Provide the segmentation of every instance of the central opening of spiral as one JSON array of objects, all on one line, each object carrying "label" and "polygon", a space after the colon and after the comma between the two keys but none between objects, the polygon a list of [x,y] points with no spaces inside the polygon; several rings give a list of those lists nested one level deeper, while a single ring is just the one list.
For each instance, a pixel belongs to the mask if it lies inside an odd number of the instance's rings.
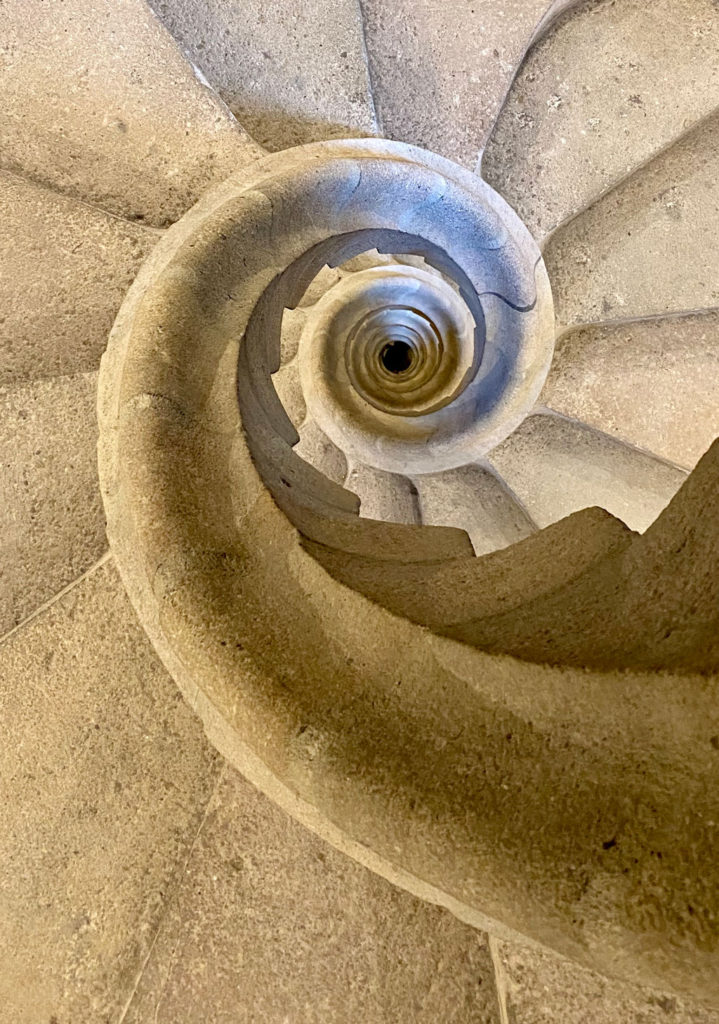
[{"label": "central opening of spiral", "polygon": [[392,374],[399,374],[409,369],[413,361],[413,351],[411,347],[408,343],[401,341],[393,341],[386,344],[382,349],[379,357],[385,369]]}]

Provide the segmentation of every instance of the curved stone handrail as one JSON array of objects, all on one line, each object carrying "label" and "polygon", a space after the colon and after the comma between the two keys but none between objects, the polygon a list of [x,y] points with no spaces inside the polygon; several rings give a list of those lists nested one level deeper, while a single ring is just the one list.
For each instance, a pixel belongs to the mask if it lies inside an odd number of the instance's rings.
[{"label": "curved stone handrail", "polygon": [[[283,217],[281,194],[267,187],[268,174],[314,176],[320,193],[329,167],[333,171],[331,201],[297,230],[295,258],[336,230],[338,206],[344,213],[362,188],[363,162],[385,160],[388,175],[404,175],[410,189],[415,165],[432,163],[438,187],[451,165],[403,146],[338,143],[287,151],[214,189],[167,234],[141,272],[120,312],[102,367],[100,465],[110,540],[131,599],[155,647],[223,754],[292,814],[374,869],[476,924],[517,931],[605,972],[719,1001],[719,870],[717,862],[719,708],[716,677],[695,675],[681,658],[678,671],[592,671],[567,665],[554,667],[478,650],[410,622],[333,579],[303,545],[315,543],[360,556],[379,549],[384,560],[469,558],[463,532],[360,522],[349,492],[320,483],[293,461],[292,436],[279,413],[269,416],[263,381],[273,369],[272,355],[248,361],[242,340],[265,290],[292,260],[278,266],[271,257]],[[715,519],[706,516],[688,540],[682,495],[664,516],[666,531],[609,551],[644,586],[673,543],[676,589],[697,613],[715,580],[698,593],[679,574],[693,572],[691,557],[716,537]],[[706,499],[701,472],[685,485],[690,501]],[[713,452],[701,471],[715,482]],[[240,373],[243,415],[235,393],[238,364]],[[387,227],[388,212],[378,210],[376,227]],[[427,194],[425,211],[442,191]]]}]

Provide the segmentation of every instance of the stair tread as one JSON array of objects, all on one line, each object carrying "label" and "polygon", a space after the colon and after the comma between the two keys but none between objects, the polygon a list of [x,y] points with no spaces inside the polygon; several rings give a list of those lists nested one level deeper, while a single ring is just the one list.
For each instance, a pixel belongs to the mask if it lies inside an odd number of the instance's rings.
[{"label": "stair tread", "polygon": [[178,218],[211,185],[262,153],[211,90],[206,87],[143,0],[70,0],[53,8],[52,18],[42,0],[5,0],[0,11],[0,33],[9,54],[0,71],[3,102],[0,112],[1,165],[120,215],[162,227]]},{"label": "stair tread", "polygon": [[6,633],[94,564],[106,550],[105,523],[97,476],[96,372],[38,381],[21,387],[0,389],[0,535],[2,539],[2,574],[0,578],[0,635]]},{"label": "stair tread", "polygon": [[107,214],[11,174],[0,172],[0,262],[12,268],[12,273],[0,275],[0,306],[4,310],[0,325],[0,384],[17,384],[39,378],[96,370],[118,309],[140,265],[159,239],[158,232]]},{"label": "stair tread", "polygon": [[359,7],[356,0],[315,0],[310,4],[268,4],[260,0],[211,0],[202,4],[192,0],[150,0],[151,6],[239,120],[259,143],[274,151],[309,142],[340,137],[353,137],[377,134],[370,90]]},{"label": "stair tread", "polygon": [[355,464],[350,466],[345,485],[347,489],[355,493],[360,499],[360,517],[397,523],[420,524],[416,495],[412,482],[405,476],[382,471],[366,465]]},{"label": "stair tread", "polygon": [[481,150],[497,116],[514,73],[547,9],[558,7],[545,0],[509,0],[501,5],[492,0],[457,0],[451,3],[437,3],[432,0],[400,0],[390,5],[383,0],[362,0],[370,71],[383,136],[415,144],[475,169]]},{"label": "stair tread", "polygon": [[540,403],[690,469],[719,434],[719,312],[693,316],[653,319],[602,327],[588,327],[569,332],[558,342],[550,372],[540,399]]},{"label": "stair tread", "polygon": [[577,422],[553,415],[537,414],[528,417],[512,435],[490,453],[489,460],[524,505],[532,519],[542,528],[583,508],[598,506],[616,516],[633,530],[644,531],[669,502],[686,478],[686,472],[664,461]]},{"label": "stair tread", "polygon": [[529,53],[513,85],[482,159],[482,174],[517,211],[538,241],[685,133],[695,123],[719,108],[719,10],[712,0],[623,0],[619,6],[611,0],[600,0],[567,13]]},{"label": "stair tread", "polygon": [[719,232],[719,114],[700,125],[680,141],[553,235],[544,254],[555,298],[555,311],[561,325],[584,324],[719,307],[719,282],[716,274]]}]

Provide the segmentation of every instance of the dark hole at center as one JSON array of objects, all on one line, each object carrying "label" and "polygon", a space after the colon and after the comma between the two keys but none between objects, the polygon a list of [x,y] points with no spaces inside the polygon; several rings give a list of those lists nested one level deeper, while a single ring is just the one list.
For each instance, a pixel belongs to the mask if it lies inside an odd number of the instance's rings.
[{"label": "dark hole at center", "polygon": [[402,373],[409,368],[412,362],[413,352],[411,346],[405,342],[401,341],[387,343],[380,352],[380,359],[385,369],[391,373],[396,374]]}]

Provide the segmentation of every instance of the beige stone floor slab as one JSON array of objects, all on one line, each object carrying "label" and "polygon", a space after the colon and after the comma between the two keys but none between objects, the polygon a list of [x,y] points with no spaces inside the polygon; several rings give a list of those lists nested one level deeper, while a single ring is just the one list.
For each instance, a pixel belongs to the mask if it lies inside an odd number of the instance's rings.
[{"label": "beige stone floor slab", "polygon": [[712,0],[589,0],[564,16],[529,53],[510,92],[482,159],[482,175],[511,203],[538,241],[685,133],[693,125],[719,108],[719,6]]},{"label": "beige stone floor slab", "polygon": [[599,506],[619,518],[632,529],[643,532],[666,506],[687,477],[686,472],[641,450],[572,420],[549,414],[536,414],[527,418],[514,433],[490,453],[488,460],[521,501],[534,522],[542,528],[582,508]]},{"label": "beige stone floor slab", "polygon": [[539,23],[552,5],[549,0],[454,0],[445,3],[434,0],[362,0],[371,78],[382,134],[390,138],[416,144],[475,169],[479,154],[495,121],[514,74]]},{"label": "beige stone floor slab", "polygon": [[657,158],[552,236],[544,254],[555,298],[558,321],[563,325],[584,324],[677,312],[702,310],[719,306],[719,115],[700,125],[682,141]]},{"label": "beige stone floor slab", "polygon": [[313,419],[306,419],[299,431],[300,440],[294,449],[295,453],[335,483],[343,484],[348,470],[347,459],[343,453],[320,428]]},{"label": "beige stone floor slab", "polygon": [[0,704],[4,735],[0,753],[0,797],[3,809],[0,831],[0,1023],[14,1024],[117,1024],[150,948],[164,904],[196,834],[216,776],[218,758],[206,742],[200,724],[156,658],[136,620],[111,562],[107,562],[0,645]]},{"label": "beige stone floor slab", "polygon": [[497,955],[506,993],[507,1024],[719,1024],[719,1012],[704,1008],[666,993],[638,988],[605,978],[549,952],[496,940]]},{"label": "beige stone floor slab", "polygon": [[170,902],[151,956],[123,1024],[287,1024],[501,1024],[486,936],[463,925],[445,911],[414,899],[335,851],[278,810],[228,767],[211,803],[175,897]]},{"label": "beige stone floor slab", "polygon": [[522,540],[537,529],[519,501],[493,473],[480,465],[467,465],[458,469],[415,477],[414,481],[418,491],[423,523],[458,527],[467,531],[477,555],[486,554]]},{"label": "beige stone floor slab", "polygon": [[540,401],[551,408],[639,446],[687,468],[692,468],[719,433],[719,313],[641,321],[606,327],[590,327],[569,332],[557,343],[553,363]]},{"label": "beige stone floor slab", "polygon": [[15,384],[39,378],[97,370],[116,313],[140,265],[161,236],[157,231],[119,219],[11,174],[0,172],[0,263],[5,269],[0,278],[0,384]]},{"label": "beige stone floor slab", "polygon": [[42,0],[4,0],[0,8],[0,114],[0,165],[123,216],[162,226],[178,218],[208,188],[260,152],[217,97],[199,79],[170,36],[142,0],[67,0],[50,6]]},{"label": "beige stone floor slab", "polygon": [[340,137],[354,137],[377,134],[368,76],[361,19],[357,0],[315,0],[311,3],[282,2],[268,3],[258,0],[151,0],[152,7],[237,117],[257,141],[273,151],[308,142]]},{"label": "beige stone floor slab", "polygon": [[89,568],[106,550],[105,523],[97,477],[96,373],[48,379],[17,388],[0,388],[0,637]]}]

